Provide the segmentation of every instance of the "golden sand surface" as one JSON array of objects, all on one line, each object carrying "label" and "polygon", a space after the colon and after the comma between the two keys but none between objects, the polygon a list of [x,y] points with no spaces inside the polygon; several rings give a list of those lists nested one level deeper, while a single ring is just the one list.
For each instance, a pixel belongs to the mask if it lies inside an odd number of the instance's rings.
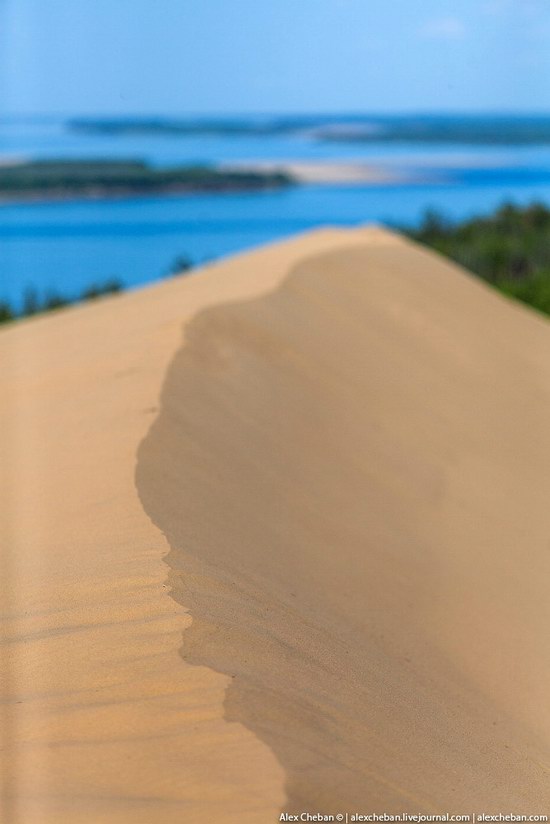
[{"label": "golden sand surface", "polygon": [[[410,173],[394,170],[386,166],[367,163],[363,160],[337,161],[328,160],[312,161],[300,159],[280,159],[268,161],[257,160],[249,161],[227,162],[220,166],[221,170],[264,173],[275,173],[279,172],[287,175],[296,182],[304,184],[374,185],[387,184],[401,185],[412,180]],[[417,174],[414,180],[418,180]]]},{"label": "golden sand surface", "polygon": [[550,325],[544,318],[505,299],[447,261],[380,228],[319,231],[218,263],[194,274],[114,298],[16,324],[0,334],[2,466],[2,816],[6,824],[275,822],[283,812],[550,813]]}]

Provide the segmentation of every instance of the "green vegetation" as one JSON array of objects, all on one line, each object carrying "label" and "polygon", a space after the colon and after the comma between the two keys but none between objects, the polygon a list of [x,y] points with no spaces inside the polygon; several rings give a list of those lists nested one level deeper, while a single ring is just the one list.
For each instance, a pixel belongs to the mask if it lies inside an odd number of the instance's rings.
[{"label": "green vegetation", "polygon": [[446,220],[435,212],[428,212],[419,228],[414,230],[402,230],[412,238],[449,257],[503,292],[545,313],[550,315],[550,209],[537,202],[523,208],[512,204],[505,204],[490,216],[478,217],[455,224]]},{"label": "green vegetation", "polygon": [[[90,284],[77,298],[71,298],[60,293],[56,290],[50,290],[41,296],[33,286],[28,286],[22,297],[21,306],[19,310],[6,299],[0,299],[0,325],[22,318],[52,311],[83,302],[91,301],[103,296],[115,294],[123,291],[124,285],[122,281],[116,278],[110,278],[106,281]],[[175,276],[189,272],[195,265],[193,261],[188,255],[180,254],[172,262],[168,271],[168,276]]]},{"label": "green vegetation", "polygon": [[28,287],[23,296],[22,307],[19,311],[6,300],[0,300],[0,325],[20,318],[27,317],[52,311],[74,304],[96,299],[103,296],[120,292],[123,288],[123,283],[114,277],[104,282],[92,285],[84,290],[78,298],[70,298],[54,290],[48,291],[45,295],[41,296],[34,287]]},{"label": "green vegetation", "polygon": [[68,128],[79,133],[115,135],[124,137],[139,134],[179,137],[204,135],[226,137],[307,134],[314,139],[341,142],[399,142],[487,144],[550,144],[550,117],[546,115],[516,116],[502,115],[386,115],[366,114],[362,115],[313,115],[259,118],[189,118],[185,119],[163,118],[82,118],[68,121]]},{"label": "green vegetation", "polygon": [[89,160],[47,160],[12,164],[0,166],[0,199],[35,198],[98,197],[163,193],[219,192],[257,190],[286,186],[292,182],[290,176],[277,172],[244,171],[221,170],[205,166],[188,166],[169,168],[154,168],[141,161]]},{"label": "green vegetation", "polygon": [[0,301],[0,324],[5,323],[11,321],[15,319],[15,315],[13,310],[11,306],[8,301],[2,300],[4,301]]},{"label": "green vegetation", "polygon": [[137,134],[179,136],[222,136],[269,135],[294,131],[301,127],[301,118],[246,119],[222,118],[179,119],[168,118],[120,117],[118,118],[80,118],[71,120],[66,124],[70,130],[75,132],[124,136]]},{"label": "green vegetation", "polygon": [[362,128],[352,125],[348,129],[320,130],[320,135],[323,139],[336,142],[368,143],[373,142],[406,142],[427,144],[434,143],[452,143],[470,145],[540,145],[550,143],[550,118],[546,117],[466,117],[414,117],[382,118],[375,120],[371,128]]},{"label": "green vegetation", "polygon": [[[491,215],[473,218],[456,224],[433,212],[428,212],[419,227],[415,229],[401,227],[400,231],[419,242],[454,260],[504,293],[550,315],[550,208],[535,202],[525,208],[506,203]],[[76,302],[92,300],[102,295],[116,293],[123,288],[122,283],[115,279],[89,286],[76,301],[56,292],[50,292],[42,297],[31,287],[24,293],[21,312],[5,300],[0,300],[0,324],[22,317],[58,309]],[[180,255],[170,265],[169,274],[178,274],[190,270],[194,263],[185,255]]]},{"label": "green vegetation", "polygon": [[186,255],[178,255],[173,261],[170,267],[168,274],[173,275],[178,275],[187,272],[192,269],[194,265],[192,259]]},{"label": "green vegetation", "polygon": [[82,294],[82,300],[87,301],[95,299],[108,294],[115,294],[122,291],[123,287],[121,282],[114,278],[112,278],[102,284],[93,284],[85,289]]}]

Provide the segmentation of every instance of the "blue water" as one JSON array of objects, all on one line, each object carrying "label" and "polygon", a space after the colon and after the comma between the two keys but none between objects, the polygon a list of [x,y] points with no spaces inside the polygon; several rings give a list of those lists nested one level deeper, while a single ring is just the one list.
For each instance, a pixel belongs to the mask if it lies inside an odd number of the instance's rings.
[{"label": "blue water", "polygon": [[290,159],[350,159],[365,160],[432,180],[421,184],[365,186],[314,186],[259,193],[157,197],[96,202],[83,201],[0,206],[0,296],[18,303],[26,286],[33,285],[42,293],[54,289],[74,297],[92,283],[118,276],[128,286],[144,284],[167,274],[176,256],[185,255],[200,263],[321,225],[352,226],[371,221],[410,225],[417,223],[427,208],[435,208],[455,219],[489,211],[508,199],[525,204],[537,199],[550,204],[550,147],[514,147],[384,144],[355,145],[317,142],[299,136],[193,137],[143,136],[122,137],[82,135],[65,131],[59,123],[23,124],[0,124],[0,157],[140,157],[156,164],[283,158]]}]

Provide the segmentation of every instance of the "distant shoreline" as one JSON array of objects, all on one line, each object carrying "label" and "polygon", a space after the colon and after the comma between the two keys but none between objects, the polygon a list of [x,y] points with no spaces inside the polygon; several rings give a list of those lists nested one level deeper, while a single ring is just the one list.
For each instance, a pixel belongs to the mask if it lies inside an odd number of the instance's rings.
[{"label": "distant shoreline", "polygon": [[157,135],[175,138],[202,137],[264,137],[302,135],[320,142],[365,143],[389,142],[428,143],[447,143],[469,145],[550,145],[550,116],[546,114],[533,115],[459,114],[406,114],[384,115],[374,114],[288,115],[225,117],[221,116],[177,118],[167,117],[87,117],[73,118],[66,121],[67,128],[75,133],[116,136]]},{"label": "distant shoreline", "polygon": [[[247,193],[278,190],[294,185],[402,185],[419,181],[416,176],[357,161],[314,161],[286,159],[222,163],[204,170],[183,167],[172,170],[155,170],[139,162],[97,161],[55,161],[21,162],[0,167],[0,206],[81,201],[86,202],[156,197],[177,197],[182,195]],[[122,183],[121,175],[129,175],[137,179]],[[139,174],[147,178],[140,183]]]},{"label": "distant shoreline", "polygon": [[92,201],[149,197],[157,195],[176,196],[183,194],[251,192],[281,188],[291,185],[295,182],[292,177],[278,169],[267,170],[253,169],[223,169],[218,167],[182,166],[171,168],[155,168],[142,161],[96,160],[92,159],[70,160],[69,159],[20,162],[0,166],[0,205],[19,203],[57,202],[80,200]]},{"label": "distant shoreline", "polygon": [[187,186],[178,186],[139,190],[130,188],[117,190],[111,188],[97,189],[53,191],[35,190],[8,194],[0,189],[0,207],[14,205],[59,203],[80,201],[85,202],[95,202],[150,198],[158,196],[165,198],[177,197],[181,195],[198,195],[211,194],[218,195],[267,191],[273,191],[282,188],[280,185],[272,184],[263,186],[240,186],[212,188],[195,188]]},{"label": "distant shoreline", "polygon": [[274,160],[224,163],[220,165],[220,169],[260,174],[273,173],[279,172],[298,184],[341,185],[373,185],[388,184],[400,185],[413,181],[413,175],[388,169],[382,166],[377,166],[360,161],[347,161],[318,160],[320,161],[278,159]]}]

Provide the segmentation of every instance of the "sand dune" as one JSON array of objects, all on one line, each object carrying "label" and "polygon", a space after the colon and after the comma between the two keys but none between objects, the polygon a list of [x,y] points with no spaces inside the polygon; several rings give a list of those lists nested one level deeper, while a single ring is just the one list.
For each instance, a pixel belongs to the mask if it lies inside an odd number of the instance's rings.
[{"label": "sand dune", "polygon": [[217,264],[191,277],[19,325],[0,334],[3,383],[0,400],[4,458],[3,589],[3,817],[5,822],[272,822],[286,812],[549,813],[550,804],[550,598],[550,324],[540,316],[509,302],[451,264],[381,229],[324,230]]}]

